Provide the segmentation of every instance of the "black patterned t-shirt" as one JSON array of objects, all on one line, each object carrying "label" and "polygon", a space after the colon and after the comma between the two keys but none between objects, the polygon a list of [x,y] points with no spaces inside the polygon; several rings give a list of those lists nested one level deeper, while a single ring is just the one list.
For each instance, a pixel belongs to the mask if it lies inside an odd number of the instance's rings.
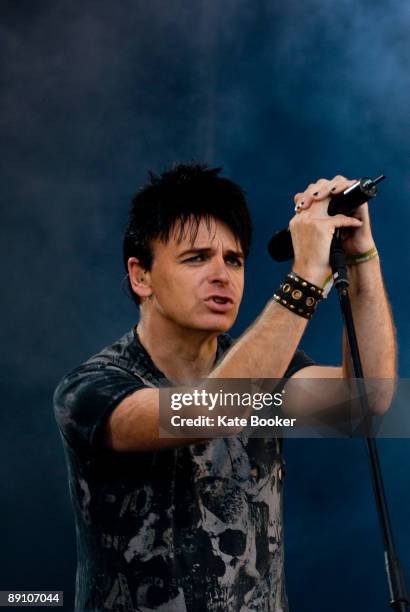
[{"label": "black patterned t-shirt", "polygon": [[[124,612],[140,611],[173,612],[282,612],[288,610],[284,581],[282,527],[281,443],[278,439],[253,439],[245,434],[198,443],[182,447],[151,452],[118,453],[104,446],[103,435],[107,418],[122,399],[139,389],[171,385],[157,368],[133,330],[70,373],[61,381],[55,393],[55,412],[67,458],[70,490],[75,515],[78,559],[76,582],[76,610]],[[299,369],[313,363],[302,351],[297,351],[285,375],[290,376]],[[233,342],[227,334],[218,337],[217,361]]]}]

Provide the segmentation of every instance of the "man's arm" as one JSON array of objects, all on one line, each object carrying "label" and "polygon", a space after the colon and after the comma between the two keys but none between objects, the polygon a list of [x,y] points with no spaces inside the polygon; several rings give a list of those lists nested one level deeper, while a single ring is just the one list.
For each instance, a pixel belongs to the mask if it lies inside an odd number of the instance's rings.
[{"label": "man's arm", "polygon": [[[373,414],[382,415],[388,410],[394,394],[396,375],[397,351],[393,318],[383,282],[379,258],[377,257],[369,261],[349,268],[349,293],[364,376],[371,381],[372,399],[371,410]],[[301,417],[306,416],[311,417],[322,413],[331,406],[338,406],[347,388],[342,384],[326,383],[324,379],[344,379],[354,377],[346,331],[343,335],[343,360],[341,366],[333,367],[315,365],[304,368],[295,373],[291,378],[308,380],[317,379],[325,393],[311,393],[315,398],[314,404],[310,405],[306,400],[306,386],[295,386],[291,388],[292,396],[288,391],[288,402],[292,409],[289,415]]]},{"label": "man's arm", "polygon": [[[210,374],[208,378],[213,379],[246,378],[282,378],[296,350],[307,324],[307,319],[297,316],[272,300],[268,304],[255,322],[238,340],[229,351],[222,361]],[[149,451],[188,445],[197,440],[184,438],[159,438],[159,389],[143,389],[135,392],[123,400],[112,413],[108,420],[106,434],[107,445],[115,450],[124,452],[141,451]]]},{"label": "man's arm", "polygon": [[[397,374],[397,348],[395,330],[392,313],[384,286],[379,255],[368,261],[355,265],[350,265],[348,271],[350,300],[363,371],[365,378],[372,379],[372,387],[378,389],[377,402],[372,404],[372,413],[383,414],[389,407],[393,396]],[[345,236],[344,247],[349,256],[367,252],[375,246],[371,230],[368,205],[364,204],[355,211],[354,216],[364,223],[349,236]],[[343,358],[341,367],[310,366],[294,374],[294,378],[350,378],[354,376],[351,361],[346,332],[343,334]],[[320,192],[316,198],[312,193],[296,194],[295,201],[303,201],[303,211],[316,205],[315,198],[319,201],[326,193],[327,186],[324,181],[319,187]],[[344,177],[335,177],[344,188],[348,183]],[[306,407],[308,413],[314,411],[314,407]]]},{"label": "man's arm", "polygon": [[[364,376],[368,378],[392,379],[396,378],[397,364],[397,350],[394,325],[391,311],[383,283],[379,257],[378,256],[368,262],[349,267],[349,279],[350,283],[349,292],[363,369]],[[346,336],[344,342],[344,356],[343,365],[346,376],[353,376],[348,350]]]}]

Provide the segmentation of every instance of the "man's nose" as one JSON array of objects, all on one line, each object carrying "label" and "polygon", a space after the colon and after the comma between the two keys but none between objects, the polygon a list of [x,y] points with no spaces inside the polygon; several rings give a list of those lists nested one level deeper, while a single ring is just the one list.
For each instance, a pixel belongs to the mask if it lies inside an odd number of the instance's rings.
[{"label": "man's nose", "polygon": [[230,278],[226,263],[223,257],[216,256],[212,259],[211,263],[211,267],[209,273],[209,278],[210,282],[218,282],[225,283],[229,282]]}]

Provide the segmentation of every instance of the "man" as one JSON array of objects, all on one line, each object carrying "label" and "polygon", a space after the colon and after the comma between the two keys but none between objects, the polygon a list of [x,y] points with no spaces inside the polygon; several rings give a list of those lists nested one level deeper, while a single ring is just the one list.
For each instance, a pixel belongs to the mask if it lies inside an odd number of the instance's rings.
[{"label": "man", "polygon": [[[329,247],[335,228],[345,228],[344,245],[350,257],[369,252],[366,262],[350,266],[351,300],[366,377],[395,377],[395,346],[393,326],[370,226],[367,205],[363,205],[353,217],[327,215],[328,198],[352,183],[340,175],[330,181],[322,179],[295,196],[296,213],[290,224],[295,254],[293,271],[251,327],[234,344],[226,333],[236,320],[244,285],[244,262],[250,247],[251,223],[244,194],[238,186],[206,165],[179,165],[158,177],[152,174],[150,182],[135,196],[124,240],[124,259],[133,298],[141,309],[138,326],[65,377],[55,392],[55,409],[68,460],[70,487],[76,518],[78,557],[76,609],[126,611],[287,611],[283,568],[281,447],[279,439],[252,439],[245,433],[211,440],[159,439],[159,387],[186,384],[201,378],[341,378],[350,376],[349,359],[345,352],[341,367],[321,367],[296,348],[321,296],[321,288],[329,273]],[[388,407],[382,403],[374,408],[381,413]]]}]

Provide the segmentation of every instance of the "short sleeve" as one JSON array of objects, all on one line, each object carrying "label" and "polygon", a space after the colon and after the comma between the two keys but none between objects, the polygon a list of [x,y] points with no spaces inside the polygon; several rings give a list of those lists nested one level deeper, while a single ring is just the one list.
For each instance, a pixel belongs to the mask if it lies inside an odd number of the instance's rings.
[{"label": "short sleeve", "polygon": [[316,364],[305,352],[301,350],[297,350],[294,355],[285,373],[284,377],[289,378],[295,374],[296,372],[305,367],[310,366]]},{"label": "short sleeve", "polygon": [[60,430],[63,436],[71,446],[80,450],[97,450],[103,448],[103,435],[106,422],[112,412],[124,398],[136,391],[146,387],[142,381],[130,372],[115,365],[87,363],[74,370],[59,383],[54,394],[54,412]]}]

